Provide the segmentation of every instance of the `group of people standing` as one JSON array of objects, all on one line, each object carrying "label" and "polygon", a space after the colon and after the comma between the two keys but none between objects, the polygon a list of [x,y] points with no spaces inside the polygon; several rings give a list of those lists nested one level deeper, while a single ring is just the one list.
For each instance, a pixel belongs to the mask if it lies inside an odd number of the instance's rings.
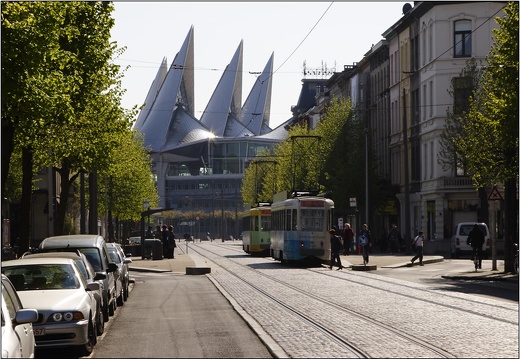
[{"label": "group of people standing", "polygon": [[173,232],[174,227],[171,225],[167,227],[164,223],[161,228],[160,224],[156,226],[155,238],[161,239],[163,246],[163,257],[166,258],[170,258],[170,259],[174,258],[174,250],[176,246],[175,236]]},{"label": "group of people standing", "polygon": [[[345,255],[349,255],[355,246],[354,239],[354,232],[349,223],[346,223],[341,231],[337,232],[335,228],[329,230],[331,245],[331,257],[330,270],[336,262],[340,271],[343,268],[340,257],[341,251]],[[361,252],[362,252],[364,264],[369,263],[369,249],[372,244],[370,233],[367,223],[363,225],[358,235],[358,245]],[[339,232],[341,234],[335,234]]]}]

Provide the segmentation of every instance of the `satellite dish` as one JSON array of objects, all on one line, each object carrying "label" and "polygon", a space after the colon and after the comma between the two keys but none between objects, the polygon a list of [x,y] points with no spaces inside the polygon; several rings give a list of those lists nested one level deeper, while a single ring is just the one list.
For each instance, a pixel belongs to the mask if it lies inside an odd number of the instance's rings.
[{"label": "satellite dish", "polygon": [[411,4],[407,3],[405,4],[404,4],[402,9],[403,13],[404,14],[408,13],[412,8]]}]

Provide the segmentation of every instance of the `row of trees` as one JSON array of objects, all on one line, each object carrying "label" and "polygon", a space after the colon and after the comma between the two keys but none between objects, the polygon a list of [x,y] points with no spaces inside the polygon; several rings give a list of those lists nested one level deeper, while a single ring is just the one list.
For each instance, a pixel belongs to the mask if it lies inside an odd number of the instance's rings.
[{"label": "row of trees", "polygon": [[[315,190],[321,193],[328,193],[335,203],[337,209],[350,208],[349,198],[354,197],[361,199],[365,197],[365,169],[368,164],[370,198],[371,206],[377,208],[385,202],[382,187],[377,184],[377,177],[370,158],[366,162],[365,153],[365,124],[362,118],[356,116],[349,99],[333,99],[326,109],[326,112],[315,129],[309,129],[305,124],[290,127],[288,139],[279,143],[275,148],[273,153],[264,153],[246,169],[242,185],[242,195],[244,203],[254,206],[259,202],[272,202],[273,194],[283,191],[301,190],[306,191]],[[366,205],[362,200],[358,202],[361,213]],[[348,214],[337,212],[338,216],[343,216]]]},{"label": "row of trees", "polygon": [[[59,177],[59,199],[56,204],[54,223],[54,234],[64,233],[68,208],[75,198],[69,198],[71,193],[78,193],[78,180],[83,173],[88,179],[87,194],[90,211],[96,206],[100,212],[124,220],[137,220],[140,216],[143,198],[150,198],[152,206],[157,203],[157,194],[151,172],[151,162],[140,135],[131,130],[138,109],[126,110],[120,105],[124,91],[121,87],[121,80],[125,70],[112,62],[125,50],[110,40],[110,31],[114,24],[112,16],[114,9],[112,2],[1,2],[2,59],[2,139],[1,182],[3,197],[10,202],[20,200],[22,221],[20,251],[26,251],[29,245],[31,198],[33,189],[38,187],[35,175],[40,169],[53,167]],[[104,200],[96,200],[101,195]]]}]

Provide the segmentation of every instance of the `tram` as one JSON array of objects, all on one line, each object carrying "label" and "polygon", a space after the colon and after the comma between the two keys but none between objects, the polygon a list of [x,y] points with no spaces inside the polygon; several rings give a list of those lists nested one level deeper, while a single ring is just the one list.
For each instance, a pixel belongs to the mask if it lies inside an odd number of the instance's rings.
[{"label": "tram", "polygon": [[333,225],[334,213],[334,202],[330,199],[310,193],[293,194],[292,198],[274,202],[271,206],[271,242],[270,253],[271,257],[284,263],[291,262],[305,262],[330,263],[330,236],[328,232]]},{"label": "tram", "polygon": [[265,256],[269,255],[270,247],[271,212],[270,203],[259,203],[257,207],[249,209],[242,219],[243,225],[242,242],[243,240],[243,250],[247,253],[253,255]]}]

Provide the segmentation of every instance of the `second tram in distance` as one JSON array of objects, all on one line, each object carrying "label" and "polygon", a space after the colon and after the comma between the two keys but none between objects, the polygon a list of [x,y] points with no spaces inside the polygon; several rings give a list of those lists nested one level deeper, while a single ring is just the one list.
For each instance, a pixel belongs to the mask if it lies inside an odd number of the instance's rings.
[{"label": "second tram in distance", "polygon": [[247,253],[254,255],[265,256],[269,255],[270,249],[271,212],[270,203],[264,203],[266,204],[261,204],[257,207],[249,209],[243,219],[243,231],[242,235],[243,245],[243,250]]},{"label": "second tram in distance", "polygon": [[311,261],[321,263],[330,263],[330,236],[328,232],[333,225],[334,215],[334,202],[330,199],[320,196],[305,195],[275,202],[271,206],[271,257],[282,262]]}]

